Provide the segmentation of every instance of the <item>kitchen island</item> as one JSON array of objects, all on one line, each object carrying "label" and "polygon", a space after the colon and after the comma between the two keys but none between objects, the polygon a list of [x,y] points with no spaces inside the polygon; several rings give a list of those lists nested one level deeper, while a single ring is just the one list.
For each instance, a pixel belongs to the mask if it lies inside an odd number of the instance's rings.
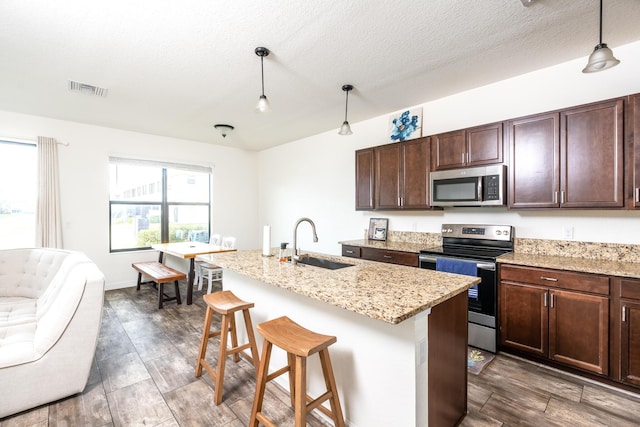
[{"label": "kitchen island", "polygon": [[[346,422],[352,426],[451,426],[464,417],[466,410],[467,299],[466,290],[479,282],[478,278],[356,259],[315,254],[321,258],[353,264],[346,268],[331,270],[300,264],[280,263],[276,257],[265,257],[257,250],[202,256],[197,259],[216,263],[224,268],[223,288],[233,291],[239,298],[256,303],[252,315],[254,325],[284,315],[313,331],[337,337],[337,343],[331,346],[330,351]],[[312,359],[309,363],[308,392],[315,397],[325,391],[318,360]],[[271,371],[287,363],[284,352],[273,349]],[[288,390],[287,376],[279,378],[279,384]],[[256,334],[260,347],[262,337]]]}]

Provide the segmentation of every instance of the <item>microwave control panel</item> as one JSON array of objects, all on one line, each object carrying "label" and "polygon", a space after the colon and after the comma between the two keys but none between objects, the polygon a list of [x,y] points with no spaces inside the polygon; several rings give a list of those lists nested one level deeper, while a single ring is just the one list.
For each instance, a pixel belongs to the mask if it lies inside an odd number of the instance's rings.
[{"label": "microwave control panel", "polygon": [[500,200],[500,175],[488,175],[483,178],[484,182],[483,196],[483,200]]}]

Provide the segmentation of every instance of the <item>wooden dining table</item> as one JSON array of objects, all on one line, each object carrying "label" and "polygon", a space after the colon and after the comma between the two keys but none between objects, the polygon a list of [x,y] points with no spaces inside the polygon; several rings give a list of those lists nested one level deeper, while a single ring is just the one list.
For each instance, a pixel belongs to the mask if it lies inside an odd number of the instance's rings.
[{"label": "wooden dining table", "polygon": [[189,260],[189,270],[187,276],[187,305],[192,304],[193,294],[193,287],[195,275],[195,260],[196,256],[201,255],[236,251],[236,248],[227,248],[217,245],[213,245],[201,242],[193,241],[191,242],[162,243],[151,245],[152,249],[159,251],[159,262],[164,264],[164,255],[167,254],[179,258]]}]

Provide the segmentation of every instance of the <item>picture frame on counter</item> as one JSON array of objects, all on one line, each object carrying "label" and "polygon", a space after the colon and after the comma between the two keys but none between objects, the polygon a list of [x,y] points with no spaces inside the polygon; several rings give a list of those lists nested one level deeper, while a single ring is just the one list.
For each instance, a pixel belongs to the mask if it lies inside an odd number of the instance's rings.
[{"label": "picture frame on counter", "polygon": [[372,240],[385,241],[387,240],[388,218],[370,218],[368,233],[368,239]]}]

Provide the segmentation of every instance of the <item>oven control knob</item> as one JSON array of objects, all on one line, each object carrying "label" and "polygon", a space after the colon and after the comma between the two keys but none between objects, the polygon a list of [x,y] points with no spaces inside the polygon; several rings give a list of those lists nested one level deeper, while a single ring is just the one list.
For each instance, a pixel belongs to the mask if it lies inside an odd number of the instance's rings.
[{"label": "oven control knob", "polygon": [[508,230],[504,230],[503,233],[506,237],[507,236],[509,235],[509,231]]},{"label": "oven control knob", "polygon": [[501,235],[502,233],[502,231],[500,230],[496,230],[496,235]]}]

